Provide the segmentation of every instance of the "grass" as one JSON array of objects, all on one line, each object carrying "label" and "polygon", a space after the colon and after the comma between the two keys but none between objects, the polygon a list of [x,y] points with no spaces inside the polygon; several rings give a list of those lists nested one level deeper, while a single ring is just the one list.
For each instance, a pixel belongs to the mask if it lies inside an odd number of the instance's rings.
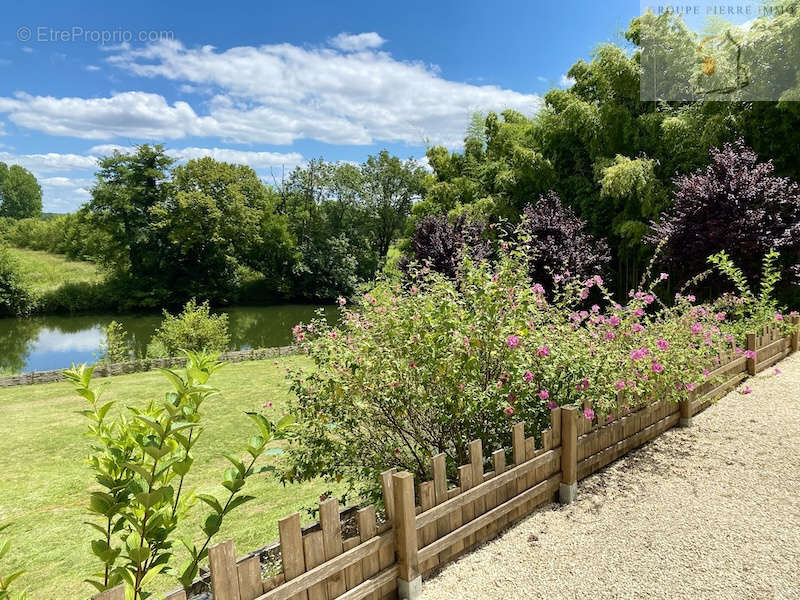
[{"label": "grass", "polygon": [[[93,574],[98,564],[88,548],[93,531],[85,524],[87,494],[93,482],[90,468],[84,463],[89,441],[84,435],[86,420],[76,412],[84,408],[85,401],[75,396],[68,382],[0,389],[0,525],[11,524],[2,534],[12,539],[12,549],[0,565],[3,574],[23,568],[26,572],[13,589],[28,589],[29,600],[88,597],[94,589],[82,581]],[[196,492],[222,494],[225,490],[217,484],[227,463],[220,453],[242,448],[253,427],[243,413],[260,408],[269,399],[279,414],[290,392],[284,378],[284,367],[308,365],[308,358],[298,356],[282,358],[277,367],[272,360],[230,364],[214,375],[211,382],[222,394],[204,405],[207,428],[196,448],[195,469],[186,481]],[[266,474],[249,482],[245,490],[258,498],[233,512],[216,539],[234,538],[240,556],[277,538],[277,519],[315,503],[328,485],[320,481],[285,487]],[[161,396],[169,387],[161,373],[149,372],[108,378],[107,396],[124,404],[141,405],[148,399]],[[199,526],[205,511],[200,504],[180,534],[199,540]],[[164,577],[154,591],[162,592],[177,587],[173,579]],[[180,566],[186,556],[181,554],[175,565]],[[312,520],[301,512],[305,521]]]},{"label": "grass", "polygon": [[9,248],[10,254],[17,259],[26,279],[31,285],[34,291],[40,294],[56,290],[66,283],[101,283],[104,278],[103,274],[94,263],[82,261],[72,261],[61,255],[47,253],[47,252],[16,248]]}]

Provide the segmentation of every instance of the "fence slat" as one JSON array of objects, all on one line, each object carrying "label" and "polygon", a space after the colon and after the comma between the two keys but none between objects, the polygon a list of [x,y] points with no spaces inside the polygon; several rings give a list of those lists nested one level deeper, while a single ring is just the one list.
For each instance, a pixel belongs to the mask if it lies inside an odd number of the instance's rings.
[{"label": "fence slat", "polygon": [[[470,461],[470,465],[472,470],[471,476],[472,486],[477,486],[484,482],[483,454],[482,441],[478,439],[469,443],[468,448],[468,453]],[[474,516],[478,516],[486,512],[486,497],[481,497],[473,503]],[[476,535],[472,543],[478,543],[481,541],[480,536]]]},{"label": "fence slat", "polygon": [[[392,524],[394,520],[394,501],[392,475],[395,470],[391,469],[382,473],[382,489],[386,520]],[[389,567],[395,563],[395,552],[394,547],[384,546],[379,553],[379,566],[382,571]],[[392,584],[386,584],[380,591],[375,594],[380,597],[385,596],[393,591],[394,587]]]},{"label": "fence slat", "polygon": [[[757,352],[757,348],[756,335],[753,333],[746,333],[746,350],[748,351]],[[751,376],[754,376],[756,373],[756,358],[748,358],[746,362],[747,373]]]},{"label": "fence slat", "polygon": [[[420,483],[419,490],[420,504],[423,512],[432,508],[435,506],[435,494],[433,481]],[[436,523],[432,523],[424,527],[420,535],[420,548],[435,541],[437,532]],[[435,557],[419,566],[421,573],[425,573],[436,566],[439,558]]]},{"label": "fence slat", "polygon": [[235,547],[232,539],[210,546],[208,555],[211,574],[211,582],[215,600],[241,600],[239,589],[238,573],[235,560]]},{"label": "fence slat", "polygon": [[96,595],[92,596],[92,600],[125,600],[125,591],[124,586],[121,585],[114,588],[107,590]]},{"label": "fence slat", "polygon": [[[310,570],[320,565],[325,562],[325,555],[323,535],[323,531],[317,531],[304,535],[303,542],[306,569]],[[311,586],[307,589],[308,600],[328,600],[327,587],[326,582],[322,582]]]},{"label": "fence slat", "polygon": [[[359,536],[362,543],[366,542],[375,536],[377,531],[376,522],[376,513],[374,505],[371,505],[359,510],[357,515]],[[380,571],[379,558],[376,552],[365,557],[362,561],[362,569],[365,580],[368,580]],[[375,591],[372,596],[372,600],[380,600],[380,591]]]},{"label": "fence slat", "polygon": [[[320,524],[323,535],[323,542],[325,553],[325,560],[329,561],[343,553],[341,525],[339,514],[339,504],[337,498],[330,498],[320,504]],[[328,578],[328,596],[331,600],[346,592],[344,572],[339,571]]]},{"label": "fence slat", "polygon": [[[472,481],[473,471],[471,465],[462,465],[458,470],[459,485],[461,489],[461,493],[464,493],[473,487],[473,479]],[[475,511],[474,502],[467,502],[462,506],[461,513],[461,523],[465,524],[473,520],[475,516]],[[475,539],[475,535],[468,535],[464,540],[463,547],[459,547],[459,551],[468,550],[474,545]]]},{"label": "fence slat", "polygon": [[[299,513],[295,513],[279,521],[279,536],[283,568],[285,579],[288,582],[306,572],[305,564],[303,543]],[[303,591],[293,596],[291,600],[307,600],[308,597],[306,591]]]},{"label": "fence slat", "polygon": [[239,591],[241,600],[253,600],[262,594],[263,586],[261,574],[261,564],[259,556],[255,555],[237,563],[237,572],[239,584]]},{"label": "fence slat", "polygon": [[[363,582],[364,578],[363,575],[362,562],[357,562],[345,569],[345,582],[347,590],[353,589]],[[344,540],[342,545],[343,551],[347,551],[355,547],[360,543],[360,539],[357,537],[353,537]]]},{"label": "fence slat", "polygon": [[561,485],[559,489],[559,498],[562,503],[570,503],[575,499],[577,488],[577,440],[578,412],[576,407],[561,407],[562,424],[561,433]]},{"label": "fence slat", "polygon": [[[524,431],[524,422],[518,422],[512,426],[512,453],[515,466],[518,466],[525,462],[526,454]],[[524,491],[527,479],[525,475],[517,478],[516,488],[513,494],[518,494]],[[522,514],[522,509],[512,512],[509,519],[513,521],[520,518]]]}]

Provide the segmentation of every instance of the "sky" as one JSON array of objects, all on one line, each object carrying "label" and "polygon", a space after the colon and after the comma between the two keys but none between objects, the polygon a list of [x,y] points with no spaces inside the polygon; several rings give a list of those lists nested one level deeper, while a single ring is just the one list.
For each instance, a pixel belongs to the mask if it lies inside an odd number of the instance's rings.
[{"label": "sky", "polygon": [[0,32],[0,161],[30,168],[42,185],[45,212],[69,212],[88,200],[98,157],[142,143],[161,143],[179,162],[202,156],[251,165],[268,184],[307,159],[360,161],[384,148],[403,158],[422,159],[429,144],[459,149],[472,113],[512,108],[530,116],[537,111],[547,90],[570,85],[566,73],[578,58],[590,59],[593,49],[603,42],[625,43],[622,33],[641,6],[634,0],[537,1],[410,0],[255,2],[160,1],[108,2],[6,0]]}]

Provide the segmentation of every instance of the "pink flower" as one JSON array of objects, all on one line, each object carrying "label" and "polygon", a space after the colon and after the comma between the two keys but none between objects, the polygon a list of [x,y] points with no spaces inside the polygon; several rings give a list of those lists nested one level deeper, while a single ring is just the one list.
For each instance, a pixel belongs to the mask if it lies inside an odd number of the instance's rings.
[{"label": "pink flower", "polygon": [[661,272],[659,278],[661,280],[665,280],[668,278],[668,274],[663,272]]},{"label": "pink flower", "polygon": [[558,404],[552,400],[548,402],[548,407],[551,411],[552,410],[558,407]]},{"label": "pink flower", "polygon": [[657,345],[660,350],[664,351],[668,349],[669,348],[669,344],[666,340],[659,338],[657,341]]},{"label": "pink flower", "polygon": [[346,298],[342,297],[338,297],[337,302],[340,307],[345,306],[347,301]]},{"label": "pink flower", "polygon": [[657,361],[652,363],[651,370],[655,373],[659,373],[663,372],[664,367]]},{"label": "pink flower", "polygon": [[595,416],[595,414],[592,408],[585,408],[583,412],[584,417],[588,420],[593,420]]},{"label": "pink flower", "polygon": [[597,286],[602,286],[604,282],[603,281],[602,277],[599,275],[595,275],[593,279]]},{"label": "pink flower", "polygon": [[775,368],[774,371],[774,375],[778,375],[782,373],[782,372],[779,368]]},{"label": "pink flower", "polygon": [[409,362],[409,367],[413,369],[414,368],[416,367],[416,364],[414,360],[413,360]]},{"label": "pink flower", "polygon": [[634,323],[632,327],[633,332],[635,333],[639,333],[643,331],[645,329],[642,325],[638,323]]},{"label": "pink flower", "polygon": [[779,321],[783,321],[784,318],[782,314],[777,312],[775,314],[775,319]]},{"label": "pink flower", "polygon": [[621,380],[618,380],[615,385],[616,389],[619,390],[623,390],[625,387],[625,382]]},{"label": "pink flower", "polygon": [[651,304],[653,303],[655,299],[653,295],[652,294],[648,294],[646,295],[645,295],[644,299],[647,304]]},{"label": "pink flower", "polygon": [[418,290],[416,286],[412,286],[410,292],[411,290],[411,294],[413,295],[417,294]]},{"label": "pink flower", "polygon": [[607,417],[607,422],[609,423],[613,422],[614,418],[613,415],[609,414]]},{"label": "pink flower", "polygon": [[507,338],[507,344],[509,348],[515,348],[519,345],[520,339],[517,335],[512,335]]},{"label": "pink flower", "polygon": [[710,373],[711,372],[707,369],[704,369],[703,371],[703,375],[706,377],[708,377]]},{"label": "pink flower", "polygon": [[686,296],[687,300],[691,303],[693,303],[696,301],[696,297],[693,295],[688,295]]},{"label": "pink flower", "polygon": [[330,331],[330,337],[333,339],[337,339],[338,335],[336,331],[332,331],[331,333]]},{"label": "pink flower", "polygon": [[748,387],[750,386],[744,386],[739,392],[740,394],[745,395],[749,394],[752,392],[751,388]]},{"label": "pink flower", "polygon": [[608,331],[605,335],[605,339],[610,340],[611,340],[615,339],[615,335],[613,331]]},{"label": "pink flower", "polygon": [[644,313],[644,310],[640,307],[632,311],[632,314],[637,317],[641,317]]},{"label": "pink flower", "polygon": [[296,336],[297,341],[301,341],[305,338],[305,334],[301,332],[302,333],[298,333]]},{"label": "pink flower", "polygon": [[523,375],[523,379],[526,383],[530,383],[534,378],[534,377],[533,373],[528,370],[526,370]]},{"label": "pink flower", "polygon": [[300,324],[296,325],[292,328],[292,331],[295,335],[303,331],[303,329],[302,325],[298,325]]},{"label": "pink flower", "polygon": [[500,389],[504,386],[504,382],[503,379],[501,379],[497,381],[496,386],[499,390]]},{"label": "pink flower", "polygon": [[550,350],[548,346],[544,345],[544,346],[539,347],[537,351],[537,356],[543,357],[547,357],[550,356]]},{"label": "pink flower", "polygon": [[727,315],[723,312],[717,312],[715,316],[716,320],[720,322],[725,320],[726,316]]},{"label": "pink flower", "polygon": [[690,392],[695,390],[695,385],[691,383],[686,383],[688,384],[685,384],[686,389]]},{"label": "pink flower", "polygon": [[587,288],[583,288],[580,294],[580,296],[582,300],[586,300],[589,296],[589,289]]},{"label": "pink flower", "polygon": [[703,332],[703,327],[702,323],[698,322],[696,322],[691,326],[690,330],[693,335],[698,335]]},{"label": "pink flower", "polygon": [[611,316],[608,321],[610,325],[614,326],[615,327],[619,325],[620,321],[619,317],[615,316]]},{"label": "pink flower", "polygon": [[594,313],[598,313],[600,309],[600,307],[596,304],[595,304],[591,306],[591,311]]},{"label": "pink flower", "polygon": [[504,409],[504,413],[508,416],[510,416],[514,414],[514,409],[512,406],[508,406]]},{"label": "pink flower", "polygon": [[533,285],[533,292],[538,294],[542,294],[546,293],[544,288],[541,284],[537,283]]},{"label": "pink flower", "polygon": [[644,355],[641,349],[635,349],[630,352],[630,358],[633,362],[634,361],[641,359]]},{"label": "pink flower", "polygon": [[744,357],[747,359],[756,359],[757,355],[755,351],[751,350],[748,350],[744,352]]},{"label": "pink flower", "polygon": [[578,391],[579,390],[585,390],[589,388],[590,384],[589,379],[584,377],[581,380],[577,386]]},{"label": "pink flower", "polygon": [[548,400],[549,398],[549,392],[547,389],[544,389],[540,390],[538,395],[541,400]]},{"label": "pink flower", "polygon": [[590,279],[586,280],[585,285],[586,288],[592,288],[595,282],[593,277],[592,279]]},{"label": "pink flower", "polygon": [[272,408],[273,404],[271,401],[268,401],[263,404],[264,409],[265,408]]}]

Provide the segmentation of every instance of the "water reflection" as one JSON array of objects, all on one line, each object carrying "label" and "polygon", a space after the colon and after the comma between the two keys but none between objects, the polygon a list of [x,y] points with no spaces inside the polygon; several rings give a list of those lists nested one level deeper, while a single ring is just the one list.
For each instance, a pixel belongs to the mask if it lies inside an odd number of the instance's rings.
[{"label": "water reflection", "polygon": [[[137,355],[142,356],[155,330],[161,322],[161,314],[152,314],[50,316],[21,319],[0,319],[0,373],[4,374],[65,368],[73,363],[94,362],[98,358],[104,338],[103,329],[113,320],[121,322],[133,339]],[[235,307],[224,310],[228,315],[231,338],[230,349],[242,349],[288,345],[291,341],[291,327],[298,322],[313,319],[316,307],[305,305],[282,305],[262,307]],[[327,305],[323,310],[329,322],[336,319],[337,309]]]}]

